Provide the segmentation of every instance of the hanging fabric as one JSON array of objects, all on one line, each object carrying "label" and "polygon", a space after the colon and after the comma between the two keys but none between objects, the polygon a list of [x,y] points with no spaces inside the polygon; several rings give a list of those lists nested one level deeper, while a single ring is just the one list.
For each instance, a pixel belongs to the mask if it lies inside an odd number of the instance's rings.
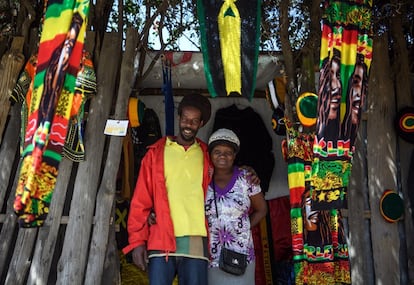
[{"label": "hanging fabric", "polygon": [[311,208],[310,183],[311,179],[313,155],[312,148],[314,138],[314,134],[309,134],[301,133],[294,129],[291,122],[286,119],[285,123],[287,128],[287,149],[288,173],[288,182],[290,194],[290,200],[291,208],[290,212],[291,220],[291,228],[295,283],[297,285],[308,285],[351,284],[349,256],[348,249],[345,239],[344,229],[340,210],[335,209],[322,211],[316,211]]},{"label": "hanging fabric", "polygon": [[277,135],[284,136],[286,135],[286,128],[284,125],[284,119],[283,121],[284,113],[284,101],[286,93],[286,81],[284,77],[275,77],[273,80],[269,81],[266,87],[265,92],[266,98],[273,111],[272,118],[272,128]]},{"label": "hanging fabric", "polygon": [[17,102],[21,104],[21,118],[20,141],[20,154],[22,154],[25,145],[24,140],[26,132],[28,116],[28,105],[30,107],[33,88],[34,77],[36,72],[37,58],[37,54],[31,56],[27,62],[22,72],[19,77],[10,97],[11,102]]},{"label": "hanging fabric", "polygon": [[261,1],[257,0],[228,0],[220,1],[198,0],[197,5],[198,14],[200,25],[201,41],[204,63],[204,67],[207,84],[210,93],[212,97],[234,94],[242,95],[250,100],[253,98],[256,85],[256,78],[260,33],[261,9]]},{"label": "hanging fabric", "polygon": [[72,111],[65,142],[63,150],[63,155],[67,158],[75,162],[80,162],[85,160],[85,149],[83,141],[84,127],[84,123],[85,105],[87,101],[93,97],[96,93],[97,88],[96,83],[96,76],[91,56],[88,52],[84,51],[82,55],[82,59],[80,69],[77,75],[75,85],[74,98],[72,106]]},{"label": "hanging fabric", "polygon": [[162,91],[164,95],[165,113],[165,128],[166,126],[165,133],[167,135],[174,135],[174,105],[172,88],[171,69],[171,61],[165,58],[162,62],[163,80],[163,84]]},{"label": "hanging fabric", "polygon": [[[85,151],[83,143],[83,119],[85,111],[85,107],[86,101],[96,94],[96,77],[92,61],[88,52],[83,51],[81,66],[76,79],[75,90],[75,99],[72,108],[70,121],[63,151],[63,155],[67,158],[77,162],[83,161],[85,156]],[[21,103],[21,141],[21,153],[23,152],[24,144],[24,139],[26,132],[28,116],[28,107],[31,103],[33,82],[36,70],[37,60],[37,54],[31,56],[25,66],[10,96],[10,101]]]},{"label": "hanging fabric", "polygon": [[63,148],[69,123],[70,115],[74,113],[72,109],[76,77],[80,66],[89,9],[89,2],[81,0],[65,0],[61,2],[48,2],[43,25],[39,48],[38,57],[31,101],[28,107],[28,122],[24,142],[24,147],[19,177],[14,204],[14,209],[18,217],[19,225],[23,227],[34,227],[41,226],[46,218],[56,181]]},{"label": "hanging fabric", "polygon": [[371,18],[372,8],[372,0],[354,1],[336,0],[326,0],[323,5],[324,10],[320,58],[320,74],[318,96],[318,115],[315,140],[313,150],[314,154],[311,194],[313,203],[312,208],[321,210],[345,208],[355,140],[367,94],[368,73],[372,58]]}]

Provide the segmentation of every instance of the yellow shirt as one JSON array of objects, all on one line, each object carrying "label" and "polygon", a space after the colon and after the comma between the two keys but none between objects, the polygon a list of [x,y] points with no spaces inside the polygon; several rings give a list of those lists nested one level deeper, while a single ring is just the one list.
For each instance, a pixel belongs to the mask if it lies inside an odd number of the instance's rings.
[{"label": "yellow shirt", "polygon": [[189,236],[207,236],[204,211],[204,193],[202,188],[203,170],[203,154],[200,145],[196,142],[187,149],[168,138],[167,139],[164,156],[164,167],[170,210],[176,237]]}]

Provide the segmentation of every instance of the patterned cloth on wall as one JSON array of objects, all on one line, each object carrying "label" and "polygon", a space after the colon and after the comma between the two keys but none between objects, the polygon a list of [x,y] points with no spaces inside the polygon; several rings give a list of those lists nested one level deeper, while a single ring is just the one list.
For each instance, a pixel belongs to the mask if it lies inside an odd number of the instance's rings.
[{"label": "patterned cloth on wall", "polygon": [[201,40],[204,63],[204,67],[208,88],[212,97],[229,95],[233,93],[245,96],[251,100],[253,97],[256,84],[256,78],[260,33],[261,9],[261,1],[255,0],[228,0],[220,1],[198,0],[197,5],[198,17],[200,24]]},{"label": "patterned cloth on wall", "polygon": [[72,110],[76,77],[80,66],[89,9],[89,1],[76,0],[48,1],[39,47],[38,60],[30,104],[28,108],[28,119],[19,177],[14,204],[14,209],[18,217],[19,225],[23,227],[34,227],[41,226],[46,218],[56,181],[63,148],[69,123],[70,115],[78,113]]},{"label": "patterned cloth on wall", "polygon": [[34,79],[36,71],[37,59],[37,55],[32,55],[27,62],[24,69],[19,77],[10,97],[10,101],[17,103],[17,102],[21,104],[21,113],[20,148],[20,153],[22,153],[24,148],[24,139],[26,132],[27,123],[28,115],[28,106],[30,106],[33,88]]},{"label": "patterned cloth on wall", "polygon": [[367,93],[368,74],[372,56],[372,41],[370,37],[371,27],[371,14],[372,0],[361,0],[345,1],[325,0],[324,9],[320,61],[320,75],[318,96],[318,116],[314,148],[314,155],[311,191],[314,209],[326,210],[331,209],[346,208],[346,195],[351,169],[351,162],[354,151],[354,145]]},{"label": "patterned cloth on wall", "polygon": [[312,147],[314,139],[314,135],[300,133],[292,128],[292,124],[286,120],[287,132],[288,181],[290,194],[291,212],[291,229],[294,267],[295,283],[297,285],[304,284],[308,285],[315,284],[351,284],[350,269],[348,252],[340,210],[333,209],[316,211],[311,208],[310,189],[310,183],[311,177],[313,156]]},{"label": "patterned cloth on wall", "polygon": [[[83,122],[85,103],[89,99],[96,93],[96,77],[92,62],[88,53],[84,50],[82,57],[81,66],[76,79],[74,104],[72,105],[71,117],[63,151],[63,155],[72,161],[79,162],[84,160],[85,155],[85,151],[83,143]],[[14,88],[10,97],[12,102],[21,104],[21,121],[22,119],[20,134],[21,132],[21,153],[23,152],[24,144],[24,139],[26,132],[28,116],[28,105],[29,107],[31,102],[32,90],[37,62],[37,55],[32,55],[29,59]],[[72,112],[77,112],[74,115]]]},{"label": "patterned cloth on wall", "polygon": [[69,122],[69,125],[63,150],[63,155],[67,158],[75,162],[80,162],[85,160],[85,150],[83,141],[84,127],[83,121],[85,112],[85,103],[94,96],[97,90],[96,81],[96,76],[92,60],[90,54],[84,51],[82,57],[81,66],[76,78],[74,96],[72,107],[71,118]]}]

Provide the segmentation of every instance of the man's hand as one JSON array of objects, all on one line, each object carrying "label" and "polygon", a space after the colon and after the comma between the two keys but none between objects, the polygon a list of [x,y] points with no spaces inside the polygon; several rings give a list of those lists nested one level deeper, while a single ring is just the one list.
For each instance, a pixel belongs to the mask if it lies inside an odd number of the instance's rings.
[{"label": "man's hand", "polygon": [[151,212],[147,219],[148,225],[151,226],[155,224],[156,224],[156,217],[155,212]]},{"label": "man's hand", "polygon": [[132,256],[134,264],[138,266],[137,267],[144,271],[148,270],[147,269],[148,259],[146,247],[145,245],[143,245],[136,247],[132,252]]},{"label": "man's hand", "polygon": [[260,185],[261,180],[260,179],[257,174],[253,168],[249,166],[244,165],[238,168],[243,169],[247,171],[247,174],[249,182],[254,185]]}]

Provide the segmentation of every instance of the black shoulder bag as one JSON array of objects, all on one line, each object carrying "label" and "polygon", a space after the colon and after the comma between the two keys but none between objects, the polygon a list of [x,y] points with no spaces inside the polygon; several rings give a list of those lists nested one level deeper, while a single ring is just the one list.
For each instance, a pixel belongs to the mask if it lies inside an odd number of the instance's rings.
[{"label": "black shoulder bag", "polygon": [[[243,275],[246,269],[247,265],[247,255],[232,250],[224,247],[224,243],[220,252],[219,263],[219,268],[224,271],[231,274],[236,275]],[[213,181],[213,187],[214,199],[216,211],[216,216],[218,219],[218,211],[216,199],[216,192],[214,180]]]}]

